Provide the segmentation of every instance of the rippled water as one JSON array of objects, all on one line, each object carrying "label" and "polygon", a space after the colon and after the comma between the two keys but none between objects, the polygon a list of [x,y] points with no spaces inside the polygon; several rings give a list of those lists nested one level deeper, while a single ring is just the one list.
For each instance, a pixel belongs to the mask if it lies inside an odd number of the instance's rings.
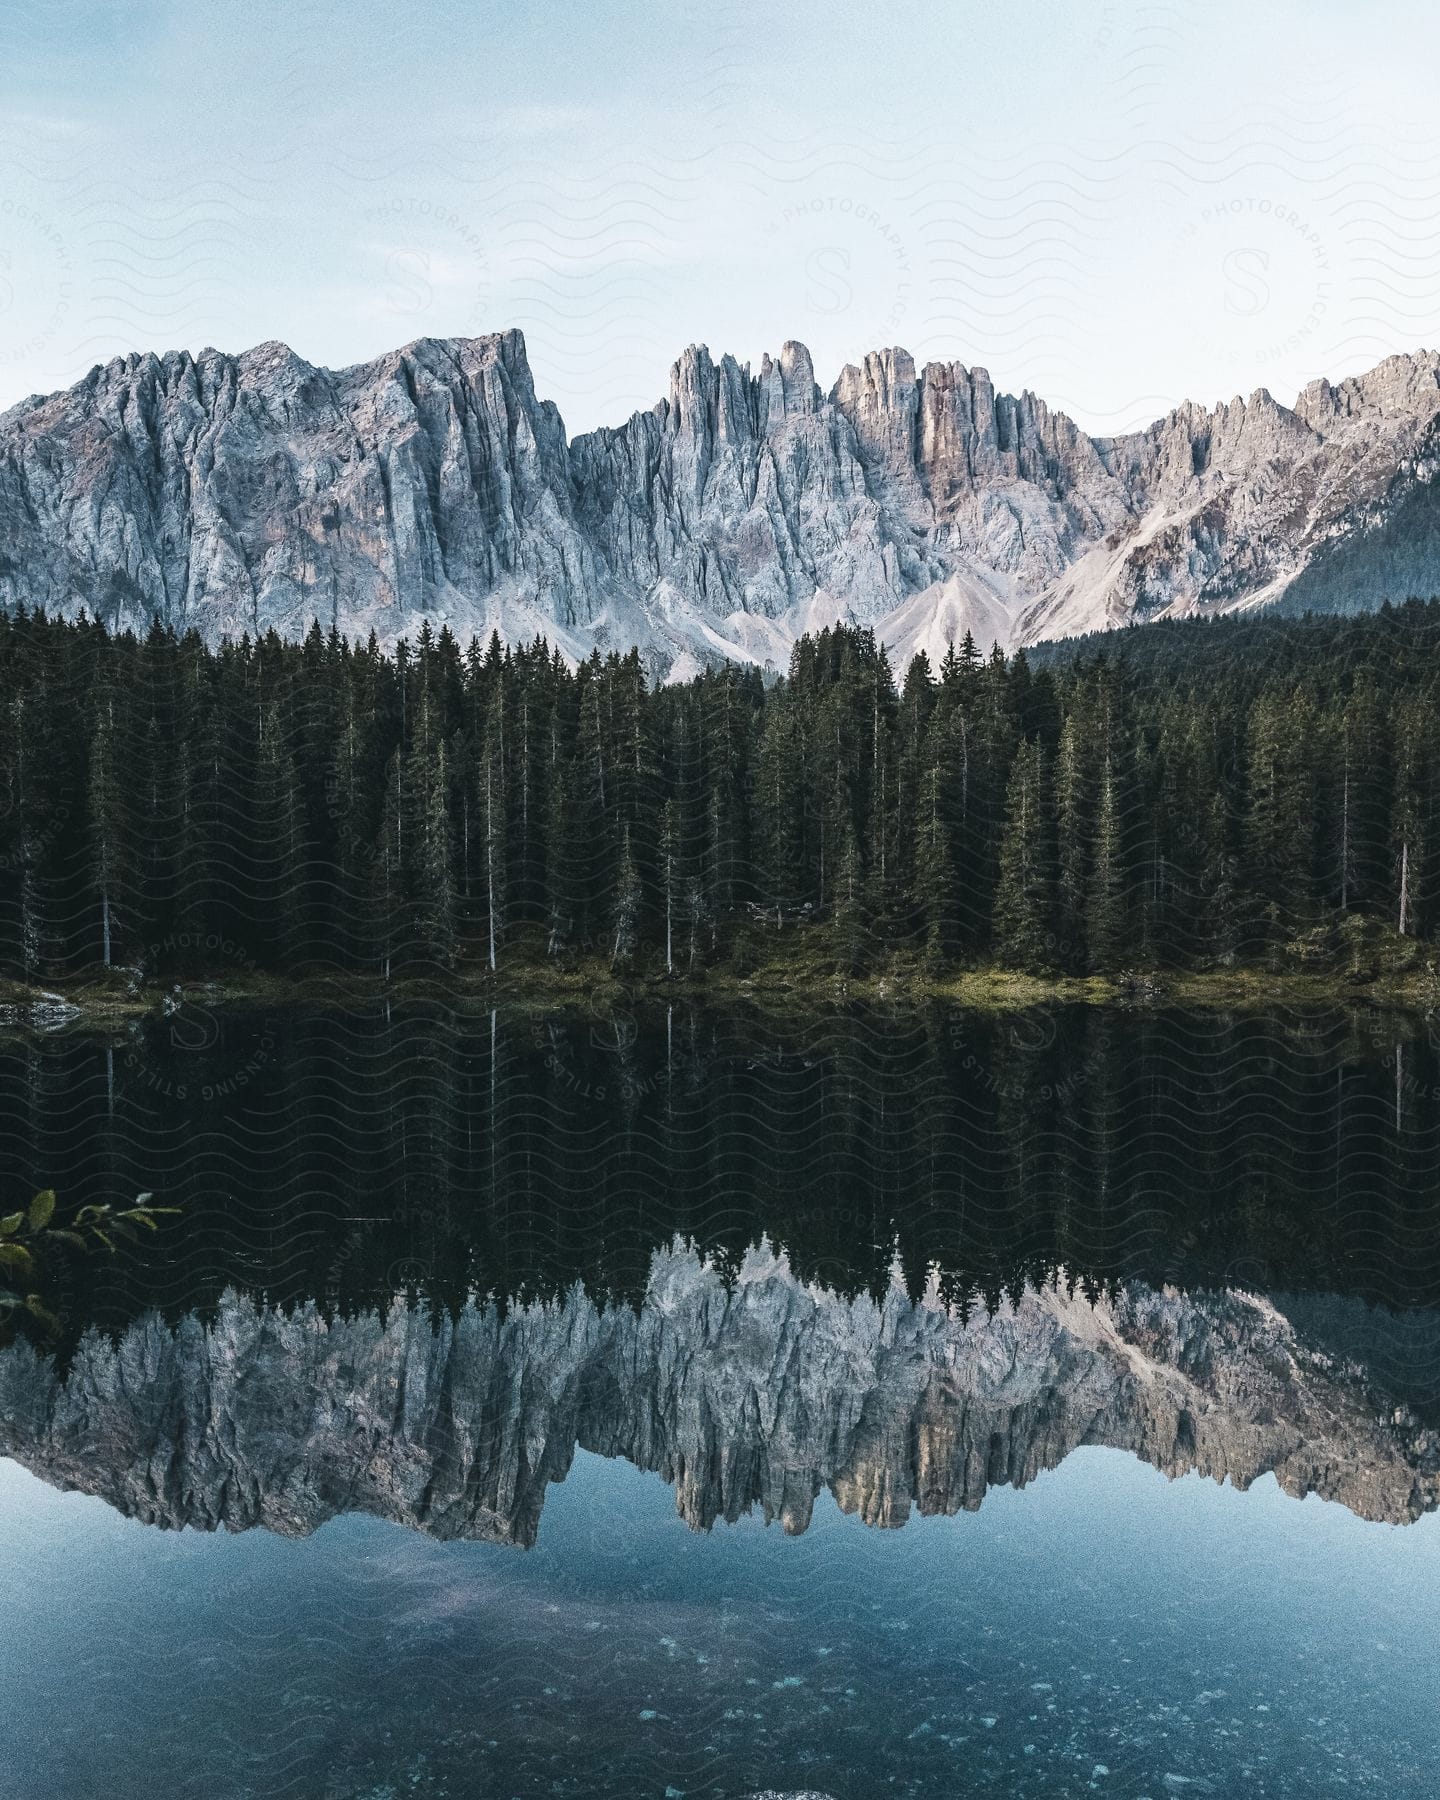
[{"label": "rippled water", "polygon": [[0,1628],[8,1679],[1,1791],[18,1795],[403,1796],[830,1794],[1429,1795],[1440,1744],[1440,1414],[1438,1058],[1422,1024],[1367,1016],[1240,1021],[1195,1015],[767,1019],[674,1012],[540,1021],[446,1011],[212,1015],[195,1009],[116,1041],[66,1035],[0,1047],[1,1212],[47,1182],[70,1204],[147,1189],[183,1211],[140,1249],[71,1261],[55,1277],[59,1335],[0,1347]]}]

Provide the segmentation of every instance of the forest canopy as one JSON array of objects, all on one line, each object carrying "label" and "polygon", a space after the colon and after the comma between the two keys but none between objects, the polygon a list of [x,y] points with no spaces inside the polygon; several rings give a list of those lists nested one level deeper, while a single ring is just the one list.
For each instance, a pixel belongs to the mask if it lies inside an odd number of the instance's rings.
[{"label": "forest canopy", "polygon": [[519,954],[687,972],[725,961],[743,932],[825,931],[838,968],[858,972],[901,950],[939,969],[992,965],[1055,975],[1258,962],[1297,934],[1335,934],[1357,918],[1428,940],[1440,924],[1440,834],[1436,834],[1440,603],[1413,601],[1363,617],[1279,618],[1159,626],[1007,657],[964,640],[933,669],[922,653],[897,674],[871,631],[840,626],[800,640],[782,680],[729,664],[671,686],[651,683],[636,652],[569,665],[548,644],[463,646],[427,623],[391,655],[313,628],[302,643],[247,639],[214,649],[156,626],[145,640],[35,613],[0,620],[0,973],[53,980],[109,964],[158,973],[240,962],[260,969],[395,972],[504,965]]}]

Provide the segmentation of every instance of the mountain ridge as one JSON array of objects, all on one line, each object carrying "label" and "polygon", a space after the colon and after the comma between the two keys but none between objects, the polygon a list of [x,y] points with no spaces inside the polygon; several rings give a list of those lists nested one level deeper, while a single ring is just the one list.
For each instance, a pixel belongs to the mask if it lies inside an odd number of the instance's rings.
[{"label": "mountain ridge", "polygon": [[625,421],[569,438],[557,407],[538,397],[519,330],[480,337],[424,338],[343,370],[327,371],[274,340],[240,353],[138,352],[93,368],[79,384],[0,413],[0,606],[97,615],[113,627],[145,629],[153,618],[207,637],[303,632],[313,619],[392,644],[427,618],[462,635],[549,636],[570,657],[638,644],[655,674],[678,677],[724,657],[782,667],[801,632],[839,621],[872,626],[902,664],[919,648],[936,660],[964,630],[1007,647],[1158,617],[1243,609],[1280,598],[1319,554],[1380,539],[1440,468],[1440,353],[1392,355],[1361,376],[1311,382],[1288,408],[1263,388],[1210,409],[1186,401],[1140,432],[1094,438],[1030,391],[998,393],[983,366],[915,360],[901,348],[872,351],[821,390],[807,348],[792,339],[757,369],[691,344],[672,365],[668,395]]},{"label": "mountain ridge", "polygon": [[171,1327],[152,1311],[113,1338],[89,1332],[64,1376],[23,1342],[0,1352],[0,1449],[55,1486],[98,1494],[126,1514],[160,1526],[268,1530],[302,1537],[341,1512],[368,1512],[438,1537],[534,1545],[548,1487],[566,1477],[577,1449],[625,1459],[672,1485],[679,1515],[698,1531],[752,1512],[802,1533],[823,1490],[866,1524],[894,1529],[912,1518],[978,1510],[993,1486],[1024,1487],[1083,1445],[1125,1450],[1173,1478],[1191,1472],[1244,1489],[1268,1473],[1294,1498],[1316,1493],[1367,1519],[1407,1524],[1440,1505],[1437,1435],[1360,1366],[1300,1334],[1266,1297],[1235,1288],[1192,1294],[1132,1282],[1110,1297],[1034,1287],[990,1313],[956,1314],[931,1290],[912,1300],[897,1274],[885,1293],[846,1297],[798,1278],[768,1244],[753,1246],[732,1282],[679,1239],[655,1254],[640,1308],[597,1304],[578,1283],[565,1298],[500,1308],[472,1301],[453,1316],[398,1296],[387,1311],[328,1317],[313,1303],[282,1310],[227,1290],[210,1320],[191,1313]]}]

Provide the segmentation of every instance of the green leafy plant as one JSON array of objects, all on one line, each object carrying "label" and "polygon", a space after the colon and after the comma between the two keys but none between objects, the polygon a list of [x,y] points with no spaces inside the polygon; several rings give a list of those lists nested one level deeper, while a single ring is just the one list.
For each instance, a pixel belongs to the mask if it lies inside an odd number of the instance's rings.
[{"label": "green leafy plant", "polygon": [[56,1334],[61,1321],[46,1299],[45,1266],[50,1252],[59,1247],[88,1254],[100,1248],[113,1255],[121,1242],[138,1240],[146,1231],[157,1231],[160,1217],[177,1213],[179,1208],[155,1206],[152,1193],[141,1193],[130,1206],[117,1207],[109,1203],[86,1203],[68,1221],[59,1213],[57,1196],[51,1188],[37,1191],[27,1208],[0,1217],[0,1327],[16,1314],[26,1314],[49,1335]]}]

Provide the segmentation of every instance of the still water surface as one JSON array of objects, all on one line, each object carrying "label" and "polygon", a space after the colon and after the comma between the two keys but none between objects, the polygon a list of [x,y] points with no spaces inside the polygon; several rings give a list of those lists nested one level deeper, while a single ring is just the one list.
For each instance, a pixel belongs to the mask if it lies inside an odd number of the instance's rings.
[{"label": "still water surface", "polygon": [[60,1337],[0,1347],[0,1626],[8,1713],[0,1792],[22,1796],[746,1795],[764,1788],[829,1794],[1430,1795],[1440,1751],[1440,1375],[1437,1055],[1423,1027],[1401,1021],[1040,1014],[1022,1020],[833,1018],[808,1026],[682,1013],[541,1021],[380,1010],[349,1015],[195,1015],[109,1043],[66,1035],[0,1048],[5,1206],[52,1182],[69,1202],[148,1189],[183,1210],[143,1253],[70,1265],[56,1290]]}]

